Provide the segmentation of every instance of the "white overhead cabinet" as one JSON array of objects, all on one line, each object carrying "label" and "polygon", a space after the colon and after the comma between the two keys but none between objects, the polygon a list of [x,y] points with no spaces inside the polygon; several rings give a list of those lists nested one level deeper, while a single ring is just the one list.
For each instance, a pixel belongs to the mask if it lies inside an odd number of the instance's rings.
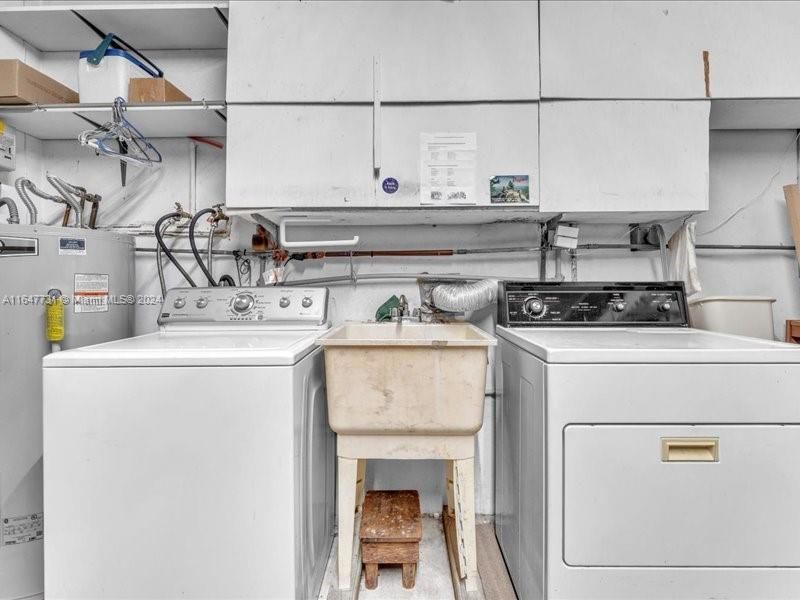
[{"label": "white overhead cabinet", "polygon": [[684,213],[708,210],[709,146],[709,101],[694,101],[572,101],[542,102],[540,109],[540,211],[545,212],[592,213],[637,212],[660,213]]},{"label": "white overhead cabinet", "polygon": [[[538,198],[538,103],[492,103],[387,105],[382,108],[380,120],[373,120],[373,108],[369,105],[320,105],[294,104],[230,106],[228,110],[227,164],[228,206],[234,208],[350,208],[359,207],[404,208],[419,206],[422,169],[422,134],[443,132],[475,134],[474,205],[490,205],[490,180],[496,176],[528,177],[528,201],[534,205]],[[373,137],[373,126],[381,132],[376,141]]]},{"label": "white overhead cabinet", "polygon": [[228,122],[226,172],[226,205],[230,208],[259,208],[305,206],[370,206],[374,198],[372,119],[372,107],[364,105],[314,105],[279,104],[275,105],[228,105]]},{"label": "white overhead cabinet", "polygon": [[473,2],[387,1],[292,1],[256,2],[236,0],[230,2],[227,101],[232,102],[372,102],[376,97],[386,102],[509,100],[535,100],[539,97],[538,3],[522,1]]},{"label": "white overhead cabinet", "polygon": [[423,134],[456,134],[474,140],[473,191],[463,204],[490,205],[489,181],[495,175],[527,177],[526,199],[533,205],[538,195],[538,2],[368,2],[249,2],[231,1],[228,70],[227,205],[232,208],[409,208],[426,204],[420,193],[425,178]]},{"label": "white overhead cabinet", "polygon": [[706,97],[706,69],[703,52],[708,50],[708,85],[711,98],[800,98],[800,37],[796,34],[800,15],[800,3],[775,1],[699,2],[642,0],[634,1],[566,1],[541,0],[541,94],[543,98],[630,98],[676,99]]},{"label": "white overhead cabinet", "polygon": [[[527,178],[529,191],[525,194],[529,204],[538,204],[538,103],[444,104],[384,107],[382,113],[381,171],[376,187],[376,206],[413,206],[430,199],[419,196],[425,174],[419,156],[425,151],[421,144],[421,134],[442,132],[475,133],[474,205],[491,205],[490,182],[495,176],[516,177],[518,182]],[[388,179],[398,181],[396,193],[383,184]]]}]

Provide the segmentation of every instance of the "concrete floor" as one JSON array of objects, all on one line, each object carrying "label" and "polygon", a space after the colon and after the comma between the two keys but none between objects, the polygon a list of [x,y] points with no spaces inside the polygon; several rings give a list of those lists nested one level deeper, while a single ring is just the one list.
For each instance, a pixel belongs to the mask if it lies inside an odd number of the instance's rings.
[{"label": "concrete floor", "polygon": [[[402,587],[401,568],[388,566],[379,568],[379,580],[377,590],[365,590],[363,578],[358,596],[359,600],[454,600],[454,594],[441,520],[440,516],[425,515],[423,519],[423,536],[420,545],[420,559],[414,588],[408,591]],[[336,552],[337,540],[334,540],[334,545],[318,600],[328,600],[328,598],[336,598],[335,590],[336,586]]]}]

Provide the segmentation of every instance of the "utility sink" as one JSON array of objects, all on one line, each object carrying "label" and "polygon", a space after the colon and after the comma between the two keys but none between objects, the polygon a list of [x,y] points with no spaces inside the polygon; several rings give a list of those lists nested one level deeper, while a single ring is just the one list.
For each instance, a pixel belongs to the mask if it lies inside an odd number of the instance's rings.
[{"label": "utility sink", "polygon": [[428,323],[347,323],[332,330],[318,340],[325,353],[327,397],[330,426],[336,433],[346,435],[465,435],[476,433],[482,426],[488,353],[488,347],[497,343],[494,337],[468,323],[429,324]]}]

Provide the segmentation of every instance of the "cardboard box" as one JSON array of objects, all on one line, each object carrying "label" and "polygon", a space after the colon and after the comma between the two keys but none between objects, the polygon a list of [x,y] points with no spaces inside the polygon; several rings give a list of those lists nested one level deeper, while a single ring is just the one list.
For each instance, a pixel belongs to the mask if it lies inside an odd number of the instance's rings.
[{"label": "cardboard box", "polygon": [[78,93],[20,61],[15,59],[1,59],[0,64],[0,104],[55,104],[78,103],[79,99]]},{"label": "cardboard box", "polygon": [[192,100],[167,80],[162,78],[131,78],[129,82],[128,98],[131,103],[177,102],[187,102]]}]

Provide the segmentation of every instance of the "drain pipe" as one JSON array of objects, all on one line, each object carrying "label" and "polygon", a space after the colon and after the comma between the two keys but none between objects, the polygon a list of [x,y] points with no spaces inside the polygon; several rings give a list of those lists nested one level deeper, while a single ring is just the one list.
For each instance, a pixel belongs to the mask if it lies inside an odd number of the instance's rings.
[{"label": "drain pipe", "polygon": [[20,222],[18,209],[16,204],[13,199],[6,197],[2,197],[0,200],[0,207],[5,205],[7,208],[9,213],[9,217],[6,221],[10,224],[19,224]]}]

